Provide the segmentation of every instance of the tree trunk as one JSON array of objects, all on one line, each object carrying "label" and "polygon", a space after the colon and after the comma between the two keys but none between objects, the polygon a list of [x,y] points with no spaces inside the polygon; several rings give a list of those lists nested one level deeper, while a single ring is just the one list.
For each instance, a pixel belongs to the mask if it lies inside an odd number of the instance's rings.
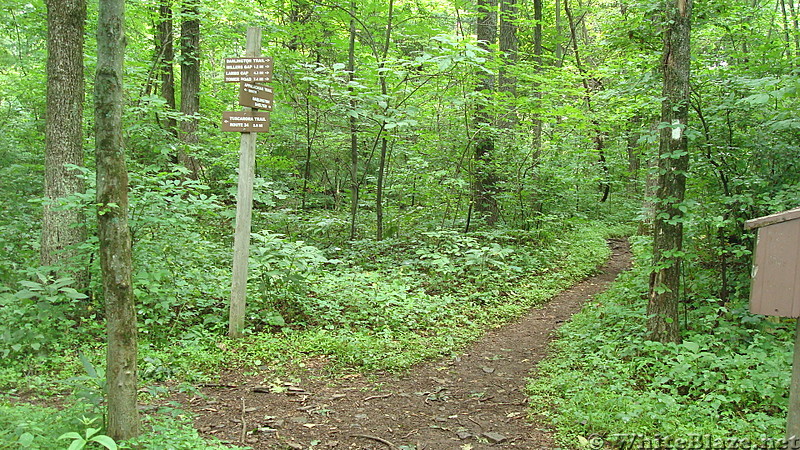
[{"label": "tree trunk", "polygon": [[[311,86],[310,83],[305,99],[305,118],[306,124],[305,128],[306,148],[306,153],[303,172],[303,181],[301,197],[301,209],[305,211],[308,192],[308,185],[310,181],[311,173],[311,162],[313,146],[313,138],[311,118],[311,109],[309,96],[311,95]],[[316,122],[314,126],[316,129]]]},{"label": "tree trunk", "polygon": [[200,31],[199,0],[185,0],[182,9],[181,36],[181,112],[183,117],[180,123],[180,136],[184,146],[178,152],[178,162],[189,170],[189,178],[194,179],[199,179],[201,166],[196,156],[192,154],[199,140],[197,135],[198,125],[200,78]]},{"label": "tree trunk", "polygon": [[128,223],[128,179],[122,138],[123,68],[125,42],[124,25],[124,0],[99,0],[97,40],[97,66],[95,86],[95,126],[96,146],[98,226],[99,248],[106,313],[108,340],[106,377],[107,391],[107,434],[115,440],[126,440],[139,434],[139,417],[137,407],[137,329],[131,271],[131,241]]},{"label": "tree trunk", "polygon": [[[488,100],[495,88],[495,79],[493,75],[482,72],[476,90],[481,93],[475,114],[476,136],[475,140],[473,194],[474,212],[483,217],[488,225],[492,225],[497,221],[499,214],[497,202],[494,196],[497,180],[497,176],[491,162],[492,154],[495,147],[495,142],[493,132],[493,121],[487,104]],[[491,47],[497,40],[497,7],[496,0],[479,0],[478,5],[477,36],[478,46],[487,51],[491,52]]]},{"label": "tree trunk", "polygon": [[515,98],[516,100],[516,77],[508,73],[510,68],[513,68],[517,61],[518,47],[517,30],[518,10],[516,0],[500,0],[499,41],[499,49],[503,59],[498,79],[499,83],[499,91],[505,94],[504,100],[509,103],[510,107],[504,108],[503,119],[499,121],[499,127],[506,129],[512,129],[517,123]]},{"label": "tree trunk", "polygon": [[[592,101],[592,83],[597,84],[595,79],[590,80],[589,76],[580,57],[576,25],[569,2],[569,0],[563,0],[565,13],[567,16],[571,39],[576,65],[581,76],[582,82],[584,89],[584,99],[588,113],[593,115]],[[594,129],[594,134],[593,141],[598,157],[598,162],[603,172],[603,179],[600,183],[601,198],[600,203],[606,202],[610,194],[609,169],[605,154],[605,137],[603,132],[597,119],[592,119],[592,125]]]},{"label": "tree trunk", "polygon": [[[157,64],[160,75],[160,86],[161,96],[166,102],[167,110],[171,113],[176,112],[176,102],[173,65],[175,56],[174,49],[173,23],[172,4],[172,0],[159,0],[159,20],[157,29],[156,46]],[[177,137],[177,120],[171,115],[160,121],[163,128],[173,135]]]},{"label": "tree trunk", "polygon": [[[358,162],[358,138],[357,121],[355,116],[356,104],[353,87],[349,87],[351,112],[349,119],[350,143],[350,166],[351,188],[351,213],[349,239],[353,241],[356,237],[356,231],[359,195]],[[355,0],[351,0],[350,4],[351,14],[349,33],[348,64],[347,69],[349,72],[349,81],[354,81],[355,77],[355,52],[356,24],[355,20],[356,8]]]},{"label": "tree trunk", "polygon": [[692,0],[672,0],[668,3],[666,14],[668,26],[664,35],[664,51],[662,65],[664,76],[662,111],[658,166],[659,171],[656,197],[654,229],[654,251],[653,271],[650,278],[647,328],[652,340],[663,342],[680,342],[678,314],[681,256],[683,240],[682,213],[680,209],[684,200],[686,179],[688,168],[688,142],[685,131],[688,120],[690,60],[690,24]]},{"label": "tree trunk", "polygon": [[[46,4],[48,28],[47,41],[48,54],[47,63],[47,119],[45,125],[45,173],[44,188],[46,200],[44,205],[40,254],[41,264],[45,266],[66,266],[76,252],[75,246],[85,241],[84,215],[80,207],[65,209],[58,206],[59,199],[84,192],[85,188],[81,173],[66,165],[84,166],[83,133],[84,71],[84,33],[86,14],[86,0],[48,0]],[[81,271],[71,270],[81,285],[85,277]]]},{"label": "tree trunk", "polygon": [[[385,127],[386,123],[384,119],[380,130],[383,134],[381,138],[381,150],[377,177],[376,198],[376,239],[380,241],[384,236],[384,221],[383,200],[385,177],[386,163],[388,148],[388,140],[385,134]],[[386,109],[388,109],[388,90],[386,78],[386,72],[384,68],[390,44],[392,29],[393,12],[394,0],[389,0],[387,23],[384,45],[382,55],[382,59],[379,64],[379,78],[382,96],[387,103]]]},{"label": "tree trunk", "polygon": [[[541,72],[543,65],[542,29],[543,11],[543,7],[542,0],[534,0],[534,54],[533,58],[535,70]],[[532,121],[533,125],[532,133],[531,154],[531,168],[535,167],[538,163],[539,157],[541,150],[543,124],[540,113],[537,111],[535,116]],[[542,95],[539,83],[535,83],[533,87],[533,95],[536,100],[537,107],[540,107]],[[535,204],[537,199],[532,194],[531,199],[531,204]]]},{"label": "tree trunk", "polygon": [[561,6],[561,0],[555,0],[555,26],[556,30],[555,43],[555,58],[557,67],[561,67],[563,63],[563,55],[564,53],[562,45],[562,31]]}]

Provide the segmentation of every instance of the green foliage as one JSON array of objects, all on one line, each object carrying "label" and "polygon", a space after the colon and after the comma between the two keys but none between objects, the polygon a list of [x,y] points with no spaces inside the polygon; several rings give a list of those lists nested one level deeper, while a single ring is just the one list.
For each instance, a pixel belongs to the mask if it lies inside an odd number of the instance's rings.
[{"label": "green foliage", "polygon": [[67,450],[80,450],[86,447],[92,443],[96,443],[104,447],[109,450],[116,450],[118,447],[115,441],[108,436],[99,433],[101,428],[92,428],[91,426],[97,418],[89,419],[82,417],[81,422],[86,428],[83,434],[74,431],[65,433],[58,437],[58,440],[72,440]]},{"label": "green foliage", "polygon": [[[681,313],[690,327],[683,333],[683,344],[663,344],[646,340],[646,265],[638,264],[634,270],[622,275],[612,288],[588,305],[559,331],[559,338],[553,345],[556,353],[538,367],[538,376],[528,384],[535,413],[547,416],[556,425],[563,440],[574,442],[576,436],[600,435],[613,442],[615,434],[640,434],[646,436],[684,436],[699,434],[720,438],[735,436],[757,442],[763,437],[779,437],[783,434],[791,359],[791,326],[787,323],[777,323],[749,314],[741,301],[723,307],[712,299]],[[639,262],[648,257],[640,248]]]},{"label": "green foliage", "polygon": [[[271,335],[255,334],[243,342],[232,343],[231,357],[239,364],[274,367],[310,354],[325,358],[331,370],[404,370],[425,359],[453,352],[488,329],[517,317],[533,305],[540,303],[594,270],[609,255],[600,224],[584,224],[547,245],[536,241],[529,232],[497,232],[468,235],[448,232],[431,232],[409,241],[364,242],[350,250],[335,248],[328,250],[327,269],[306,274],[302,291],[275,295],[272,306],[284,314],[285,323],[276,326],[282,331]],[[273,242],[273,248],[302,249],[302,244]],[[266,318],[253,317],[255,331],[259,328],[258,320],[274,320],[271,311],[260,311]],[[422,255],[435,255],[449,260],[432,263]],[[283,255],[284,264],[298,257]]]},{"label": "green foliage", "polygon": [[85,309],[84,302],[87,296],[77,291],[72,287],[74,280],[68,277],[56,278],[52,275],[37,271],[32,274],[34,280],[24,280],[19,282],[21,288],[15,292],[8,290],[0,293],[0,320],[5,325],[0,332],[0,354],[11,366],[26,365],[26,371],[34,371],[36,367],[69,347],[71,341],[81,335],[73,330],[77,324],[86,324],[81,331],[88,334],[95,328],[90,324],[95,315]]},{"label": "green foliage", "polygon": [[94,425],[100,417],[86,415],[86,406],[80,402],[72,402],[60,407],[37,406],[0,400],[0,448],[55,450],[90,448],[104,448],[108,449],[123,448],[151,449],[155,450],[164,448],[192,450],[197,449],[205,450],[239,448],[223,445],[217,441],[202,438],[192,426],[191,421],[184,413],[172,414],[152,414],[144,416],[141,436],[126,442],[116,442],[103,434],[103,429]]}]

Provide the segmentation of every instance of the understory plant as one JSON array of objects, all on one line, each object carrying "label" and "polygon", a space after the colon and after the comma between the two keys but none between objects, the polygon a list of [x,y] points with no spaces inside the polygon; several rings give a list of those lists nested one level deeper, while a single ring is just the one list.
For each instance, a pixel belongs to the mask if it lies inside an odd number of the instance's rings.
[{"label": "understory plant", "polygon": [[[271,274],[267,308],[256,312],[248,337],[240,342],[231,342],[230,364],[279,366],[288,359],[301,359],[311,354],[326,359],[334,370],[403,370],[424,359],[449,354],[484,332],[517,317],[533,305],[539,304],[593,271],[607,258],[609,251],[604,238],[609,230],[599,223],[583,223],[564,233],[561,238],[544,243],[513,234],[473,235],[445,232],[425,233],[417,240],[349,249],[328,249],[327,259],[306,259],[315,253],[303,244],[272,244],[272,253],[260,252],[262,276]],[[303,271],[302,284],[283,276],[281,267],[289,263],[318,265],[319,270]],[[273,261],[279,254],[290,250],[294,254],[282,263]],[[272,328],[263,329],[259,326],[258,319],[272,321]],[[279,324],[274,321],[275,310],[281,313]]]},{"label": "understory plant", "polygon": [[552,356],[539,365],[528,385],[533,413],[544,416],[556,426],[562,443],[572,447],[601,448],[594,445],[602,441],[621,448],[647,448],[655,437],[687,439],[691,436],[702,436],[710,442],[723,442],[731,436],[757,445],[783,436],[790,374],[793,323],[749,314],[745,299],[723,304],[714,299],[682,305],[683,342],[666,344],[648,340],[646,331],[647,277],[647,248],[636,244],[638,264],[635,269],[623,274],[610,289],[585,306],[583,310],[559,330],[559,338],[554,342]]}]

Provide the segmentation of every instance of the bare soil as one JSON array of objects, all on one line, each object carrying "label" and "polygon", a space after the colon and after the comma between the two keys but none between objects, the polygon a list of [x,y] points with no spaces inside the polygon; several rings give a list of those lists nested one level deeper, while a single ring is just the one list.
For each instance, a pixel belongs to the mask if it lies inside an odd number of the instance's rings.
[{"label": "bare soil", "polygon": [[586,279],[558,295],[546,304],[532,309],[517,321],[490,332],[467,348],[460,356],[425,363],[400,376],[391,374],[349,375],[335,380],[317,377],[312,364],[293,381],[266,387],[264,374],[249,376],[234,372],[222,374],[220,384],[201,387],[202,396],[180,399],[186,408],[196,414],[195,425],[203,435],[216,437],[226,442],[261,449],[459,449],[470,450],[498,448],[555,449],[552,429],[532,418],[525,389],[532,370],[546,355],[554,330],[582,308],[583,303],[605,289],[630,263],[630,252],[626,241],[611,240],[612,256],[597,275]]}]

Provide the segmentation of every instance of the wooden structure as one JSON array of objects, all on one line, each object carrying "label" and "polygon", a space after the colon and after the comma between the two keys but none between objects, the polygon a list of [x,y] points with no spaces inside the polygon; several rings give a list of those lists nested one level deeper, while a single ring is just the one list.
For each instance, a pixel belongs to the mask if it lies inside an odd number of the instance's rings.
[{"label": "wooden structure", "polygon": [[796,318],[800,317],[800,208],[780,213],[751,220],[745,223],[745,229],[758,229],[752,276],[750,304],[751,313],[775,316]]},{"label": "wooden structure", "polygon": [[[750,311],[756,314],[796,318],[800,317],[800,207],[791,210],[747,221],[744,229],[757,229],[757,236],[751,282]],[[787,448],[800,448],[800,319],[796,325],[786,433]]]}]

